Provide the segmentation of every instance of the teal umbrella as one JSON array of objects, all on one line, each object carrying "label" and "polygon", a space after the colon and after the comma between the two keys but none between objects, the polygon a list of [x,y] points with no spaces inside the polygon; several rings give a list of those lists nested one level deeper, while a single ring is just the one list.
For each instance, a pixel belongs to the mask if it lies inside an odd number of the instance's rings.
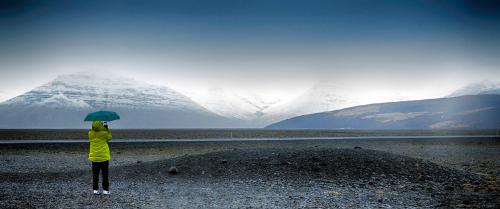
[{"label": "teal umbrella", "polygon": [[85,117],[84,121],[111,121],[120,119],[120,117],[116,112],[108,111],[98,111],[96,112],[90,113]]}]

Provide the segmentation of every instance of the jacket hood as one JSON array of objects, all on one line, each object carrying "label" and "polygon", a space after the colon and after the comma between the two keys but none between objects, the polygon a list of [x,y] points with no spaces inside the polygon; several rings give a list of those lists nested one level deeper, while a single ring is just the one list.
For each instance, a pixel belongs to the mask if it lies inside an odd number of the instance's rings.
[{"label": "jacket hood", "polygon": [[102,122],[100,121],[93,121],[92,124],[92,130],[95,131],[104,131],[105,129],[105,128]]}]

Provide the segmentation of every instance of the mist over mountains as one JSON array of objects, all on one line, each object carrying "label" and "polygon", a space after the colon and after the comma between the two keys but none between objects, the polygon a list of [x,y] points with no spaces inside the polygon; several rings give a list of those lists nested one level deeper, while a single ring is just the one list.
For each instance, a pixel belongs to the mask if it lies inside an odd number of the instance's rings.
[{"label": "mist over mountains", "polygon": [[500,94],[500,82],[493,82],[489,80],[483,80],[483,81],[467,85],[460,89],[447,96],[450,97],[461,96],[468,95],[472,95],[493,94]]},{"label": "mist over mountains", "polygon": [[[112,123],[114,128],[259,128],[267,126],[288,128],[284,124],[291,124],[287,122],[274,123],[298,116],[321,112],[327,112],[367,104],[360,97],[352,93],[342,85],[325,82],[319,83],[290,100],[283,100],[279,98],[265,98],[256,94],[241,94],[224,88],[211,88],[204,92],[184,94],[165,86],[154,85],[117,75],[106,76],[89,73],[77,73],[66,75],[62,75],[47,83],[21,95],[0,103],[0,128],[87,128],[88,124],[82,121],[87,113],[99,110],[112,110],[118,112],[123,119]],[[476,84],[471,84],[449,95],[456,96],[471,94],[487,94],[500,92],[497,84],[487,81]],[[395,96],[380,97],[378,101],[396,101],[405,100]],[[328,124],[331,122],[310,119],[308,123],[312,127],[316,127],[318,123]],[[381,128],[384,124],[370,128]],[[452,123],[447,125],[442,127],[452,127]]]},{"label": "mist over mountains", "polygon": [[254,120],[262,117],[269,108],[284,103],[280,98],[274,98],[270,99],[264,98],[260,95],[256,94],[241,94],[241,93],[218,87],[212,87],[203,92],[193,92],[187,93],[188,96],[199,104],[211,111],[217,114],[225,117],[246,120]]}]

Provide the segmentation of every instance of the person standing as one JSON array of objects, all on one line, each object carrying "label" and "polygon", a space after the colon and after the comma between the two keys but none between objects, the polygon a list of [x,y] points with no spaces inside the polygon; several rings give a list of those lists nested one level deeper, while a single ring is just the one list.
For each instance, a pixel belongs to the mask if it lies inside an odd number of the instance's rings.
[{"label": "person standing", "polygon": [[112,139],[112,135],[107,126],[107,124],[105,125],[100,121],[92,121],[92,129],[88,133],[89,140],[90,144],[90,150],[88,159],[92,162],[93,184],[93,194],[98,195],[100,194],[99,189],[99,174],[102,173],[102,179],[103,195],[110,195],[109,186],[109,168],[110,152],[108,142]]}]

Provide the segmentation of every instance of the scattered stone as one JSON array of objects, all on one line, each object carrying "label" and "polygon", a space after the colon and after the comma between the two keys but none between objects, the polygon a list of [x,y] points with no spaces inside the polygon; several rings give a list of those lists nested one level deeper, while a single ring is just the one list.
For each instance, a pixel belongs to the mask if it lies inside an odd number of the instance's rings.
[{"label": "scattered stone", "polygon": [[[431,162],[424,167],[419,160],[389,153],[371,150],[371,145],[369,150],[359,151],[351,149],[321,149],[295,150],[272,148],[273,153],[243,149],[198,155],[176,157],[174,161],[181,165],[182,175],[165,177],[165,168],[174,164],[170,158],[157,162],[145,163],[136,159],[129,160],[130,166],[113,166],[112,183],[120,188],[119,195],[111,199],[89,195],[90,189],[80,193],[41,193],[33,191],[56,191],[64,186],[72,190],[89,187],[89,170],[38,174],[24,173],[15,173],[1,176],[10,180],[2,182],[20,182],[12,185],[15,189],[0,190],[0,199],[5,196],[8,202],[0,201],[0,208],[11,208],[24,201],[32,201],[34,205],[25,208],[61,208],[82,207],[81,203],[91,202],[95,208],[120,207],[154,208],[166,204],[174,208],[184,206],[188,200],[194,208],[211,207],[204,204],[218,203],[219,207],[229,206],[219,202],[221,197],[231,201],[231,205],[238,209],[252,203],[254,207],[271,208],[317,207],[364,208],[389,207],[393,208],[424,207],[431,207],[444,202],[446,208],[481,207],[493,205],[494,198],[487,199],[489,194],[483,193],[462,192],[464,182],[476,182],[482,185],[483,181],[478,176],[440,166]],[[167,176],[177,174],[179,170],[175,166],[169,167]],[[36,198],[41,194],[49,200],[44,202]],[[420,174],[426,181],[415,181]],[[276,198],[255,198],[255,197],[271,196]],[[135,162],[144,164],[133,166]],[[270,166],[271,161],[278,166]],[[28,186],[32,191],[24,191]],[[149,192],[136,192],[142,189]],[[18,191],[22,191],[24,195],[19,195]],[[200,192],[193,193],[193,188]],[[172,198],[164,200],[167,195]],[[419,167],[413,166],[418,162]]]},{"label": "scattered stone", "polygon": [[436,204],[435,208],[447,208],[451,205],[445,203],[441,203],[437,205]]},{"label": "scattered stone", "polygon": [[283,161],[282,160],[281,165],[291,165],[292,163],[287,161]]},{"label": "scattered stone", "polygon": [[175,166],[171,166],[173,167],[170,167],[168,171],[170,174],[174,175],[178,174],[178,171],[176,167]]}]

